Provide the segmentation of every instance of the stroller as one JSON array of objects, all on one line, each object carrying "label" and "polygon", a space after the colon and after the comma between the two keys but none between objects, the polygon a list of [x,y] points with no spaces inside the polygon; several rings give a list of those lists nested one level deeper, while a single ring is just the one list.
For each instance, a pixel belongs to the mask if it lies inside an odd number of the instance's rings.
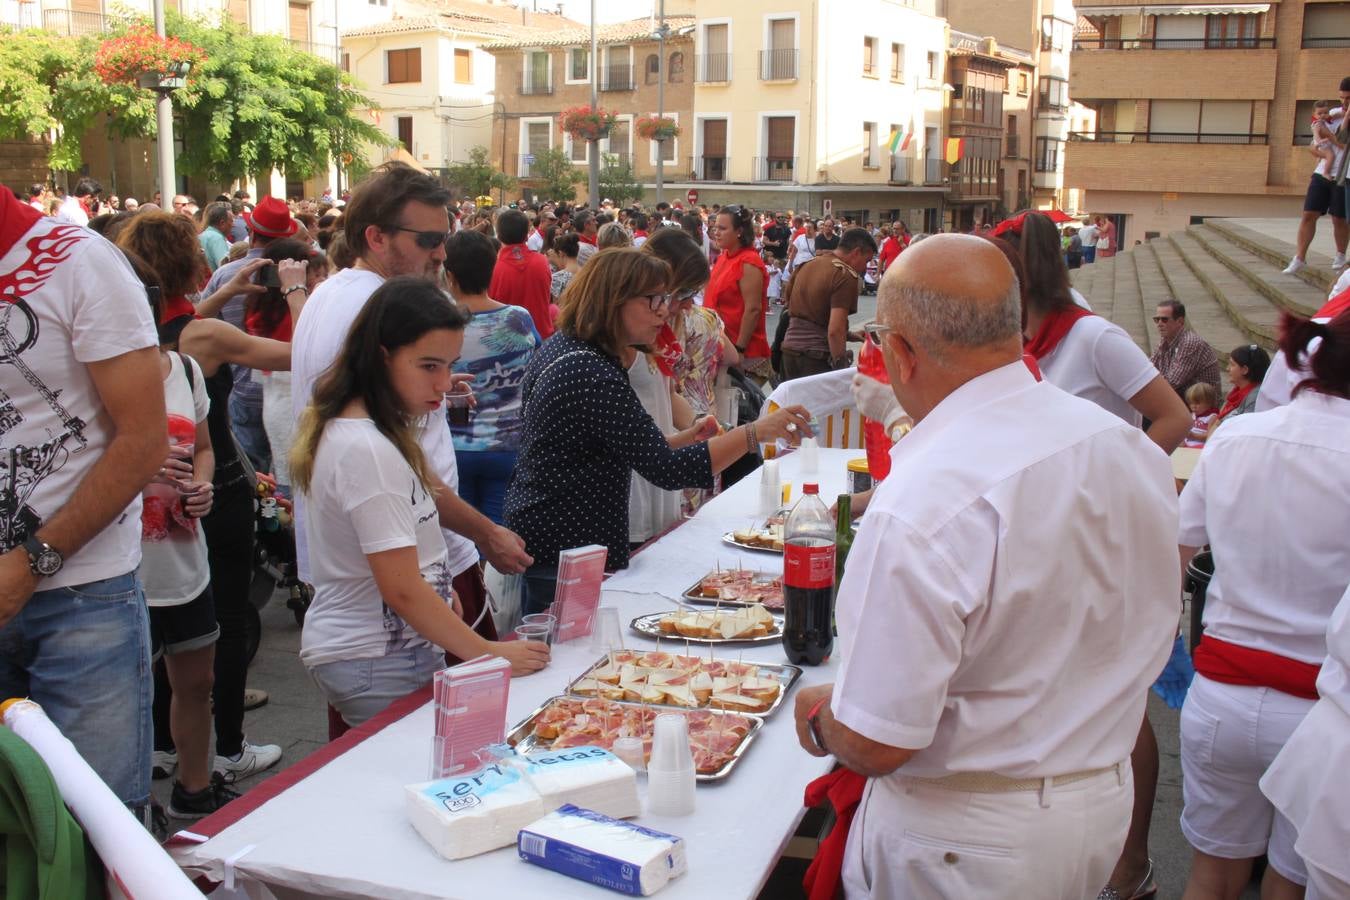
[{"label": "stroller", "polygon": [[259,473],[258,478],[255,524],[256,532],[254,564],[248,608],[248,657],[251,663],[260,643],[261,635],[260,612],[270,601],[277,588],[287,591],[286,605],[292,612],[297,626],[303,626],[305,614],[313,598],[312,587],[299,580],[294,526],[290,501],[277,495],[276,480],[270,475]]},{"label": "stroller", "polygon": [[867,295],[876,295],[879,282],[879,257],[875,256],[868,262],[863,275],[863,281],[862,294]]}]

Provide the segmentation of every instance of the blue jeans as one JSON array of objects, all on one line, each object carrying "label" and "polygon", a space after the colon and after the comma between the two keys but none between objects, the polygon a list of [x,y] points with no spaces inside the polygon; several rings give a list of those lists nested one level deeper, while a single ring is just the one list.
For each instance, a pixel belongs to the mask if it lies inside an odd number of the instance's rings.
[{"label": "blue jeans", "polygon": [[459,495],[464,501],[499,525],[503,524],[503,512],[506,493],[517,461],[517,453],[513,451],[467,451],[457,451],[456,458],[459,481]]},{"label": "blue jeans", "polygon": [[1082,251],[1082,259],[1085,264],[1090,264],[1095,262],[1096,247],[1087,247],[1085,246]]},{"label": "blue jeans", "polygon": [[136,573],[131,572],[100,581],[36,592],[19,613],[0,630],[0,698],[28,697],[35,701],[121,801],[134,808],[148,804],[150,794],[152,685],[148,612]]},{"label": "blue jeans", "polygon": [[545,613],[554,602],[557,584],[557,564],[536,564],[527,568],[523,575],[524,593],[521,606],[522,614]]},{"label": "blue jeans", "polygon": [[433,645],[422,645],[393,652],[379,657],[334,661],[309,667],[310,674],[327,699],[349,726],[356,727],[376,715],[395,700],[430,684],[435,672],[446,667],[444,650]]},{"label": "blue jeans", "polygon": [[233,433],[250,460],[256,471],[270,474],[272,470],[271,452],[263,421],[261,399],[252,402],[235,391],[230,394],[228,406]]}]

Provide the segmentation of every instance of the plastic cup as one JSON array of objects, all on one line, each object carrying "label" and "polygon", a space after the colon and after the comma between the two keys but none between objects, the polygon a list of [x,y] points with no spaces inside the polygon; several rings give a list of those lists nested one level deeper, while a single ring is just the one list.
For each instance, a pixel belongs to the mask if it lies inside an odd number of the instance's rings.
[{"label": "plastic cup", "polygon": [[695,806],[696,773],[688,738],[687,721],[684,716],[675,714],[658,715],[655,722],[652,756],[647,768],[648,778],[648,813],[660,816],[681,816],[691,814]]},{"label": "plastic cup", "polygon": [[545,624],[522,624],[515,629],[515,633],[518,639],[537,641],[551,645],[553,640],[553,631],[552,626]]},{"label": "plastic cup", "polygon": [[601,606],[596,610],[595,619],[591,634],[590,650],[601,653],[607,653],[613,650],[623,649],[623,635],[618,608],[611,606]]},{"label": "plastic cup", "polygon": [[463,427],[469,424],[473,395],[469,393],[452,393],[445,395],[448,423],[453,426]]},{"label": "plastic cup", "polygon": [[646,767],[644,752],[643,739],[636,737],[624,737],[615,739],[611,748],[614,755],[638,772],[644,771]]},{"label": "plastic cup", "polygon": [[522,616],[521,624],[526,625],[546,625],[550,630],[551,635],[556,636],[557,624],[557,620],[555,616],[545,613],[536,613]]}]

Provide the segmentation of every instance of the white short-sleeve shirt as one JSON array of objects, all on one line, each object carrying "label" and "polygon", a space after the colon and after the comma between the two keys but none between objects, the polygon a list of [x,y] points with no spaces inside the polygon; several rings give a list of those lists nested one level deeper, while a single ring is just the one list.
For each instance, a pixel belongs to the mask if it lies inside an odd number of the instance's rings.
[{"label": "white short-sleeve shirt", "polygon": [[1148,358],[1121,328],[1103,317],[1094,315],[1079,318],[1054,350],[1038,361],[1044,379],[1073,395],[1088,400],[1136,427],[1142,425],[1142,416],[1128,401],[1160,374]]},{"label": "white short-sleeve shirt", "polygon": [[1326,652],[1325,635],[1328,619],[1350,580],[1350,401],[1304,390],[1289,405],[1273,410],[1231,418],[1211,436],[1180,501],[1179,543],[1186,546],[1212,545],[1216,566],[1206,597],[1204,622],[1207,634],[1227,642],[1310,663],[1320,663]]},{"label": "white short-sleeve shirt", "polygon": [[859,528],[840,587],[837,606],[840,670],[832,698],[833,713],[844,725],[879,743],[919,751],[892,776],[940,777],[955,772],[995,772],[1014,777],[1052,776],[1112,765],[1131,753],[1147,690],[1168,657],[1177,622],[1180,579],[1173,536],[1178,506],[1168,458],[1140,431],[1046,382],[1036,382],[1020,361],[974,379],[951,394],[892,449],[892,473],[879,485]]},{"label": "white short-sleeve shirt", "polygon": [[[380,275],[368,270],[351,268],[338,272],[319,285],[303,309],[292,340],[292,405],[297,421],[309,402],[318,379],[337,358],[356,318],[370,296],[385,281]],[[421,443],[430,468],[451,490],[458,490],[457,466],[448,424],[441,415],[429,416],[422,430]],[[478,562],[478,552],[473,542],[455,532],[442,530],[450,555],[449,565],[455,575]],[[311,564],[304,521],[308,514],[302,497],[294,508],[298,525],[296,536],[299,577],[308,582]]]},{"label": "white short-sleeve shirt", "polygon": [[378,431],[371,419],[338,419],[328,422],[316,454],[312,482],[306,496],[306,522],[315,595],[302,632],[300,658],[307,667],[342,659],[372,658],[409,647],[431,644],[383,602],[366,555],[404,547],[415,547],[422,576],[448,601],[451,575],[447,567],[447,550],[440,532],[434,500],[393,444]]}]

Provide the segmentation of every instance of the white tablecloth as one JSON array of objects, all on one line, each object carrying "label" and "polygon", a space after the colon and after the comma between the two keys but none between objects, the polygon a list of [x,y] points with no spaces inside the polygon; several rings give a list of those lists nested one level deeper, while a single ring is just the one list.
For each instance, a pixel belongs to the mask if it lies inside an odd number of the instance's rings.
[{"label": "white tablecloth", "polygon": [[[175,847],[172,852],[180,865],[221,880],[227,858],[253,896],[268,896],[259,887],[284,897],[479,898],[511,895],[559,898],[604,898],[614,893],[520,862],[512,847],[453,863],[437,856],[405,819],[403,785],[426,780],[433,726],[429,703],[361,743],[202,844]],[[755,898],[801,818],[804,786],[830,768],[830,761],[807,756],[797,745],[790,696],[770,720],[726,782],[698,785],[696,813],[679,819],[642,815],[637,822],[682,836],[687,842],[689,872],[660,893],[663,898]],[[724,531],[749,524],[758,502],[758,478],[755,474],[704,506],[695,517],[633,558],[630,568],[606,581],[602,603],[619,607],[624,625],[635,616],[672,608],[672,599],[716,563],[781,570],[781,555],[737,551],[720,543]],[[512,681],[507,722],[514,724],[561,690],[595,658],[583,641],[555,647],[552,663],[546,671]],[[831,503],[845,483],[845,463],[859,451],[820,450],[819,477],[822,498]],[[785,662],[780,644],[738,644],[723,652],[750,661]],[[801,495],[800,462],[793,453],[781,461],[782,480],[792,482],[794,498]],[[830,682],[837,663],[806,669],[800,685]],[[625,640],[635,647],[652,643],[626,630]]]}]

